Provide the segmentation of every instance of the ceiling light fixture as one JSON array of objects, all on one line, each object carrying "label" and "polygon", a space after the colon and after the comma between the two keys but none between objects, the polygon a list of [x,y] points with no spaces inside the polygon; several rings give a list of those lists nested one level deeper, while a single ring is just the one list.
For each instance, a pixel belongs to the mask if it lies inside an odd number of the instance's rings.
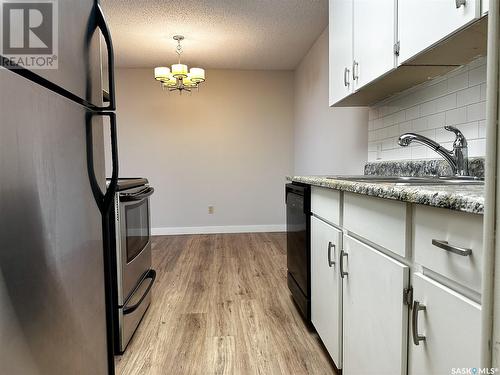
[{"label": "ceiling light fixture", "polygon": [[191,92],[194,88],[198,89],[200,84],[205,81],[205,70],[201,68],[194,68],[188,69],[187,65],[181,63],[181,55],[183,51],[180,41],[184,40],[184,36],[180,35],[176,35],[172,38],[177,42],[176,52],[178,55],[178,63],[171,65],[171,68],[165,67],[156,67],[154,70],[154,76],[157,81],[159,81],[163,89],[170,91],[174,91],[178,90],[180,94],[184,91]]}]

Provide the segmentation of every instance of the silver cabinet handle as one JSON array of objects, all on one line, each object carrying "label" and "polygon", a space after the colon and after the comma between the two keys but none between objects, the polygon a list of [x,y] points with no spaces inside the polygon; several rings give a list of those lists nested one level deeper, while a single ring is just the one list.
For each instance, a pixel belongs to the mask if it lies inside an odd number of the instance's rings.
[{"label": "silver cabinet handle", "polygon": [[418,346],[420,341],[425,341],[426,337],[422,335],[419,335],[418,330],[418,315],[420,311],[426,311],[426,306],[421,304],[417,301],[414,301],[413,306],[412,327],[412,331],[413,341],[416,346]]},{"label": "silver cabinet handle", "polygon": [[340,274],[341,278],[343,278],[348,275],[348,272],[345,272],[344,269],[344,257],[348,257],[348,254],[343,250],[341,250],[340,257]]},{"label": "silver cabinet handle", "polygon": [[[332,251],[332,247],[335,252],[336,245],[331,242],[329,242],[328,247],[328,263],[329,267],[331,267],[335,265],[335,261],[332,261],[331,259]],[[334,256],[335,258],[335,253]]]},{"label": "silver cabinet handle", "polygon": [[349,84],[349,80],[350,70],[346,67],[344,71],[344,86],[347,87],[348,87],[350,83]]},{"label": "silver cabinet handle", "polygon": [[359,77],[358,70],[359,64],[355,59],[353,62],[352,71],[352,75],[353,81],[357,80]]},{"label": "silver cabinet handle", "polygon": [[444,250],[448,251],[461,256],[470,256],[472,253],[472,249],[459,247],[457,246],[451,245],[447,242],[449,241],[439,240],[433,239],[432,242],[433,245]]},{"label": "silver cabinet handle", "polygon": [[457,10],[458,9],[462,6],[466,6],[466,1],[468,0],[455,0],[456,6]]}]

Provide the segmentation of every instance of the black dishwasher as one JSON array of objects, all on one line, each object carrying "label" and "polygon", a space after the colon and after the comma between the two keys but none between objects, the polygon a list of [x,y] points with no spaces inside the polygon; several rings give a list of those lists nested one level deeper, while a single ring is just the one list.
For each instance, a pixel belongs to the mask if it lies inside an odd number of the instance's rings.
[{"label": "black dishwasher", "polygon": [[296,183],[286,184],[286,219],[287,241],[287,281],[290,292],[303,317],[310,322],[310,218],[311,214],[310,205],[310,186]]}]

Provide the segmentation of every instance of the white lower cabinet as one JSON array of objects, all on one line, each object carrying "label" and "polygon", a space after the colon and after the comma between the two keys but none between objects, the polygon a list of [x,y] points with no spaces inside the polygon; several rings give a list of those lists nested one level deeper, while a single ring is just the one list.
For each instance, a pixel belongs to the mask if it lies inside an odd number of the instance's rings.
[{"label": "white lower cabinet", "polygon": [[339,272],[339,255],[341,250],[342,232],[339,230],[315,217],[311,217],[311,320],[329,353],[338,368],[342,368],[341,355],[342,334],[341,333],[342,316],[341,295],[342,291],[341,280]]},{"label": "white lower cabinet", "polygon": [[341,256],[340,272],[344,271],[343,286],[343,375],[394,374],[400,375],[406,373],[407,363],[407,340],[408,306],[403,303],[403,292],[409,283],[409,268],[403,264],[387,256],[350,236],[344,235],[343,240],[344,251]]},{"label": "white lower cabinet", "polygon": [[[481,305],[474,300],[481,289],[482,239],[482,216],[417,205],[410,209],[404,203],[348,193],[330,192],[326,189],[315,189],[313,193],[312,211],[316,217],[311,218],[311,310],[312,322],[334,362],[344,375],[438,375],[455,373],[480,366],[481,316]],[[470,291],[468,298],[455,290]]]},{"label": "white lower cabinet", "polygon": [[480,361],[480,331],[481,307],[476,303],[448,288],[417,272],[414,276],[413,285],[413,305],[410,329],[412,337],[409,353],[409,375],[451,374],[453,368],[478,368]]}]

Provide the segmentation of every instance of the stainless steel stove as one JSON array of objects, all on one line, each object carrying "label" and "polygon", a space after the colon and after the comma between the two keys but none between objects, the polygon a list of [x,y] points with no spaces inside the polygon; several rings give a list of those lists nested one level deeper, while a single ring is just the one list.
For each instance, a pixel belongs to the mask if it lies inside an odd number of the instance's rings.
[{"label": "stainless steel stove", "polygon": [[114,213],[111,217],[111,227],[114,228],[115,249],[113,262],[116,266],[116,272],[113,276],[116,289],[115,297],[117,301],[114,313],[115,353],[122,354],[125,350],[151,302],[151,289],[157,273],[152,269],[151,242],[150,207],[149,197],[154,193],[154,188],[150,186],[147,179],[141,178],[128,178],[126,179],[119,179],[117,192],[114,201]]}]

